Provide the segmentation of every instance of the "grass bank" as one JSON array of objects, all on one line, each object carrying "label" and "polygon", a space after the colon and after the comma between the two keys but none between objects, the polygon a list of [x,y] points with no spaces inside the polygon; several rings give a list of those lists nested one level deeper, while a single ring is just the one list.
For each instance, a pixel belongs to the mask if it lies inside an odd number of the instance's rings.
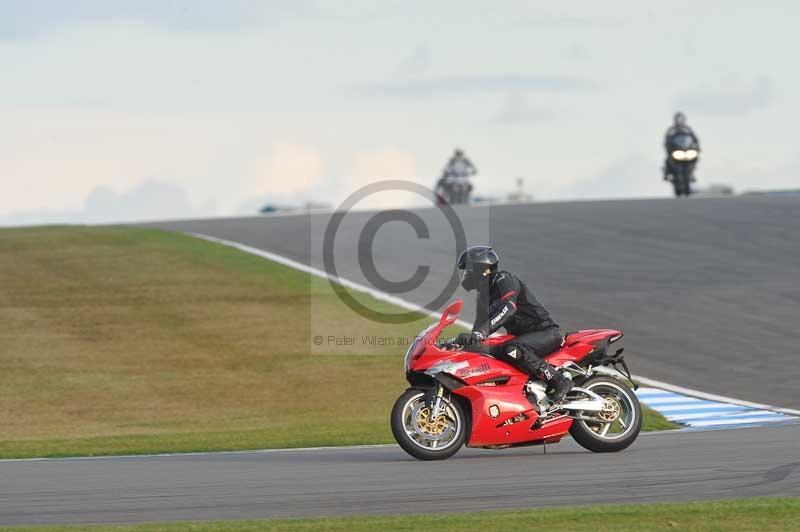
[{"label": "grass bank", "polygon": [[296,532],[324,530],[333,532],[438,530],[443,532],[497,530],[512,531],[590,530],[599,532],[682,531],[712,532],[727,531],[783,531],[800,529],[800,498],[795,497],[761,498],[676,504],[610,505],[519,511],[500,511],[454,514],[391,516],[365,516],[340,518],[288,519],[276,520],[157,524],[126,526],[98,526],[14,527],[1,530],[20,532],[71,532],[79,529],[94,532],[253,532],[257,531]]},{"label": "grass bank", "polygon": [[[0,230],[0,458],[145,453],[380,443],[392,441],[387,419],[393,399],[406,387],[401,364],[406,342],[431,321],[428,317],[400,326],[380,324],[360,317],[341,304],[326,281],[227,247],[178,234],[133,228],[47,227]],[[673,427],[663,417],[648,411],[645,422],[648,430]],[[369,300],[369,307],[390,311],[389,305]],[[374,345],[373,337],[390,339],[383,345]],[[341,338],[355,339],[351,344],[337,342]]]}]

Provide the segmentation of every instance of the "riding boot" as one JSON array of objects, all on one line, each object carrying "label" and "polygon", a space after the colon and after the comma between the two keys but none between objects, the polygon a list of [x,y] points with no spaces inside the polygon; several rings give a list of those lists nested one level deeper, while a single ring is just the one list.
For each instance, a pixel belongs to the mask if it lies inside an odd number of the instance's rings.
[{"label": "riding boot", "polygon": [[537,375],[541,379],[546,381],[548,385],[547,393],[553,403],[558,403],[563,399],[567,392],[571,389],[573,384],[571,378],[560,371],[548,363],[544,362],[540,365]]}]

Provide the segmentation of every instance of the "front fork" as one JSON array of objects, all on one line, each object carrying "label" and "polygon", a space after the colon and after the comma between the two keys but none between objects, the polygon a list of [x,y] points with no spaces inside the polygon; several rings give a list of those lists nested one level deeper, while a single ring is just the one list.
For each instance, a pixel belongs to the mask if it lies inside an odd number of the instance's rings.
[{"label": "front fork", "polygon": [[445,389],[440,383],[439,385],[432,388],[426,392],[425,399],[426,404],[429,408],[429,412],[430,412],[428,421],[433,422],[442,412],[443,408]]}]

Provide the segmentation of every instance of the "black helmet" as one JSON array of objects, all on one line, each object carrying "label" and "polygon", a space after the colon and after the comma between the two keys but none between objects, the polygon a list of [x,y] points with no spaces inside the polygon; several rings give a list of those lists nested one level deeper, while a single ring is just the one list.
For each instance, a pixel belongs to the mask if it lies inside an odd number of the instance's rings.
[{"label": "black helmet", "polygon": [[685,125],[686,121],[686,119],[685,115],[681,112],[676,112],[673,117],[674,123],[676,126],[680,126]]},{"label": "black helmet", "polygon": [[481,280],[497,270],[499,260],[499,256],[492,247],[486,246],[472,246],[463,251],[459,256],[457,262],[462,287],[469,291],[477,288]]}]

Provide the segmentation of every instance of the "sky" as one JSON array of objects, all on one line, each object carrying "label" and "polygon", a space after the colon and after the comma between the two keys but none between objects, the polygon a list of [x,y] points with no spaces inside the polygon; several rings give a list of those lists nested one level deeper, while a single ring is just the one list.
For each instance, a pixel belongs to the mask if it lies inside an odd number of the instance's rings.
[{"label": "sky", "polygon": [[[504,197],[523,176],[526,190],[538,200],[668,196],[671,188],[660,180],[663,134],[676,110],[685,112],[704,149],[697,173],[701,186],[719,182],[741,190],[800,187],[796,125],[800,116],[800,74],[794,55],[800,47],[800,4],[795,2],[675,1],[657,7],[640,1],[547,3],[543,2],[287,1],[134,0],[0,0],[0,225],[64,222],[107,222],[182,217],[252,214],[263,204],[298,205],[309,200],[336,206],[359,187],[383,179],[407,179],[431,186],[454,147],[462,147],[477,166],[476,194]],[[377,208],[411,200],[388,196],[370,199]]]}]

